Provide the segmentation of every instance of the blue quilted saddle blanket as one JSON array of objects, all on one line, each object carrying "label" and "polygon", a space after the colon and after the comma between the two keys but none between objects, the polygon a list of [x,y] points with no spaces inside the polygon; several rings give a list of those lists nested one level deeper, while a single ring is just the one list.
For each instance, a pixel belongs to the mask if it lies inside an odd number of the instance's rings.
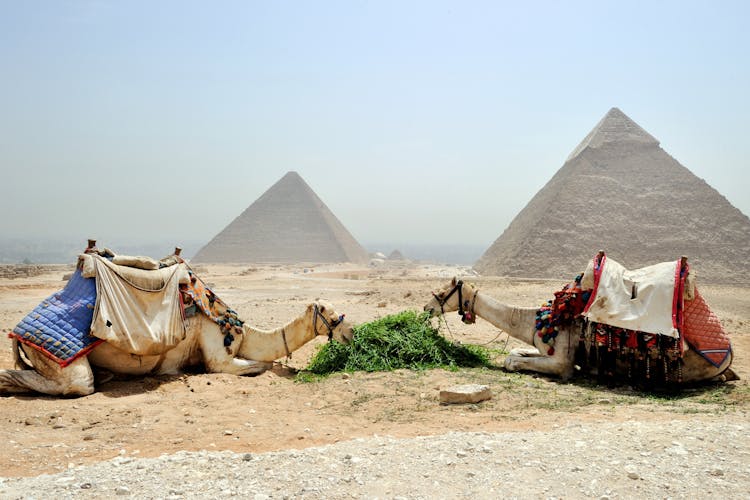
[{"label": "blue quilted saddle blanket", "polygon": [[65,288],[49,297],[41,303],[19,323],[9,335],[42,352],[62,366],[67,366],[76,359],[87,354],[90,350],[103,341],[91,335],[90,331],[96,299],[96,286],[94,278],[84,278],[77,269]]}]

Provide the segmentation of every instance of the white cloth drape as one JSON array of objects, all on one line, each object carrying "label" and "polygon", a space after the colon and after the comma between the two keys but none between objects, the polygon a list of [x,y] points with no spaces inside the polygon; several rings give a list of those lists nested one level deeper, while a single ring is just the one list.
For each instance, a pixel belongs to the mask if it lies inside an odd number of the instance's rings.
[{"label": "white cloth drape", "polygon": [[141,355],[156,355],[167,351],[184,339],[186,331],[181,309],[179,286],[180,277],[186,272],[184,264],[174,265],[172,274],[161,289],[152,291],[137,287],[117,272],[117,267],[104,258],[94,255],[93,259],[96,271],[97,298],[91,330],[92,335],[105,340],[125,352]]},{"label": "white cloth drape", "polygon": [[[675,298],[676,274],[679,261],[666,262],[631,271],[607,257],[604,264],[598,285],[592,293],[587,310],[583,315],[592,321],[626,329],[678,338],[679,333],[673,322],[675,300],[682,300],[681,296]],[[586,273],[592,272],[594,267],[590,266]],[[584,276],[584,281],[591,281],[589,276]]]}]

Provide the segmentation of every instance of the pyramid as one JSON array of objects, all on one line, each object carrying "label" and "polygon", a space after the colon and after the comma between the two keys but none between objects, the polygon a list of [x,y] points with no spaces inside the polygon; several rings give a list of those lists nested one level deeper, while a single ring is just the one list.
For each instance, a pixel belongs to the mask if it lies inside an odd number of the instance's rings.
[{"label": "pyramid", "polygon": [[369,258],[367,253],[302,178],[297,172],[288,172],[219,233],[194,256],[192,262],[213,263],[299,263],[366,262]]},{"label": "pyramid", "polygon": [[701,282],[728,283],[748,283],[747,271],[750,267],[750,219],[729,203],[727,199],[665,152],[657,140],[617,108],[612,108],[573,151],[564,164],[549,181],[530,201],[474,265],[475,270],[486,275],[569,279],[581,272],[597,251],[603,249],[614,259],[633,269],[687,255]]}]

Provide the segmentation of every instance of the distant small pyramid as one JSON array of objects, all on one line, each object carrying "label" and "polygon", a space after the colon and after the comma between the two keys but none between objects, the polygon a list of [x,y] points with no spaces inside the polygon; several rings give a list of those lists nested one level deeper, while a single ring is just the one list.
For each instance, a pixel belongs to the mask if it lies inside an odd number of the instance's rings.
[{"label": "distant small pyramid", "polygon": [[295,263],[366,262],[369,255],[307,184],[298,173],[291,171],[284,176],[228,225],[197,253],[191,261],[203,263]]},{"label": "distant small pyramid", "polygon": [[406,260],[404,256],[398,249],[394,249],[388,256],[388,260]]},{"label": "distant small pyramid", "polygon": [[484,275],[570,279],[581,271],[598,250],[602,250],[631,269],[686,256],[702,282],[748,283],[747,270],[750,266],[750,219],[727,201],[722,195],[679,163],[661,148],[658,141],[617,108],[612,108],[573,151],[560,169],[517,215],[508,227],[473,266]]}]

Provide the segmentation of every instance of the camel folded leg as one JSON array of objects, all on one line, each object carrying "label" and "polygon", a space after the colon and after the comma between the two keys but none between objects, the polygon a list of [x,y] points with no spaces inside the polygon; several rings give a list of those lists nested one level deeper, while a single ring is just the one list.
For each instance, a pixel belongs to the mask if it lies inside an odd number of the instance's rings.
[{"label": "camel folded leg", "polygon": [[527,357],[537,357],[542,356],[538,349],[534,348],[526,348],[518,347],[520,348],[515,348],[511,350],[509,354],[510,356]]},{"label": "camel folded leg", "polygon": [[35,392],[51,395],[78,396],[88,395],[94,393],[94,377],[88,361],[85,357],[77,360],[64,368],[35,349],[27,348],[22,348],[34,369],[14,370],[0,370],[0,394]]},{"label": "camel folded leg", "polygon": [[522,356],[510,355],[506,357],[504,365],[505,369],[512,372],[519,371],[528,371],[557,376],[564,380],[569,379],[573,374],[574,369],[572,363],[562,357],[541,356],[539,355],[530,357]]},{"label": "camel folded leg", "polygon": [[240,376],[245,375],[258,375],[272,368],[273,362],[267,362],[250,360],[234,357],[227,357],[226,359],[216,360],[206,360],[206,367],[209,372],[218,373],[226,373]]}]

